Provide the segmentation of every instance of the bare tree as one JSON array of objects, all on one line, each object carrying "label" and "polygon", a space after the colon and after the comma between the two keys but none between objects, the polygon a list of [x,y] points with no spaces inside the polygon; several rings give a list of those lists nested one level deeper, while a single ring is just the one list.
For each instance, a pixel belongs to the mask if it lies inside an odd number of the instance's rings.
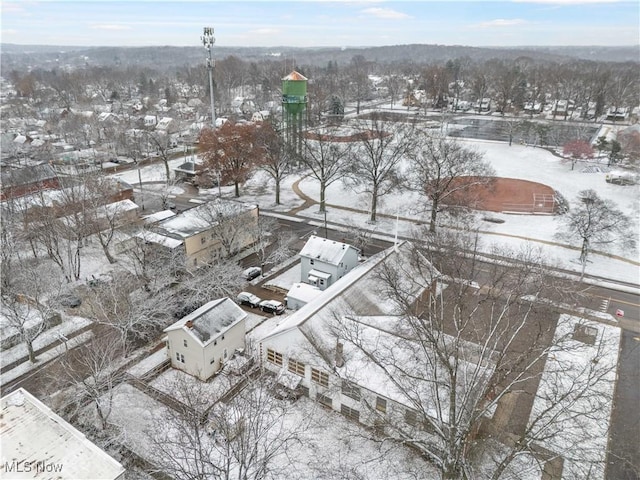
[{"label": "bare tree", "polygon": [[[616,362],[597,362],[605,357],[608,346],[589,350],[589,360],[572,370],[569,381],[560,375],[568,364],[559,361],[545,368],[548,356],[560,352],[570,352],[571,358],[579,357],[582,347],[574,341],[574,328],[541,299],[553,298],[559,302],[558,292],[565,291],[564,283],[547,275],[535,251],[510,252],[512,264],[479,264],[476,235],[466,233],[462,238],[458,235],[435,236],[429,252],[414,249],[402,255],[402,261],[388,260],[379,272],[380,297],[396,305],[397,320],[385,319],[385,323],[342,312],[335,320],[332,331],[345,345],[341,376],[353,386],[359,381],[364,364],[377,375],[376,384],[387,383],[392,400],[358,394],[361,409],[369,416],[379,439],[398,438],[436,466],[445,479],[497,478],[515,457],[526,453],[539,458],[544,443],[582,413],[587,418],[612,399],[592,389],[605,379],[610,383]],[[479,472],[476,460],[483,449],[493,451],[495,463]],[[586,422],[582,422],[579,433],[593,439]],[[544,399],[533,408],[536,395]],[[497,437],[502,444],[497,447],[492,439]],[[466,255],[456,255],[462,247]],[[450,274],[442,274],[435,265]]]},{"label": "bare tree", "polygon": [[479,152],[466,148],[455,140],[441,135],[422,132],[418,147],[411,154],[411,187],[425,196],[431,204],[429,231],[435,232],[437,225],[437,216],[444,203],[456,199],[456,204],[464,206],[471,206],[470,198],[463,193],[478,185],[487,185],[495,174],[491,166],[484,160]]},{"label": "bare tree", "polygon": [[201,383],[190,382],[180,377],[171,390],[178,392],[185,403],[174,410],[166,409],[163,415],[155,421],[148,432],[152,442],[159,467],[174,479],[198,479],[203,478],[220,479],[257,480],[284,476],[290,461],[287,457],[287,449],[298,440],[298,436],[307,427],[307,423],[292,425],[286,421],[288,411],[292,405],[289,401],[277,399],[271,392],[269,386],[275,379],[267,377],[259,377],[255,379],[246,379],[247,384],[235,398],[225,403],[219,402],[212,406],[215,401]]},{"label": "bare tree", "polygon": [[385,122],[375,114],[370,121],[359,123],[360,132],[357,136],[357,142],[349,158],[347,181],[355,190],[367,192],[370,196],[370,222],[375,224],[379,199],[397,188],[401,182],[402,173],[400,168],[403,161],[415,145],[414,124]]},{"label": "bare tree", "polygon": [[146,133],[148,143],[153,147],[164,164],[166,181],[168,184],[171,179],[171,172],[169,164],[171,150],[172,148],[170,136],[165,132],[153,130]]},{"label": "bare tree", "polygon": [[589,255],[594,247],[607,249],[613,245],[619,245],[623,248],[635,248],[636,240],[630,233],[632,231],[630,218],[617,208],[612,201],[600,198],[594,190],[584,190],[578,193],[577,205],[560,219],[561,225],[556,235],[559,239],[570,242],[580,241],[580,253],[579,260],[582,266],[581,275],[581,281],[584,276]]},{"label": "bare tree", "polygon": [[347,161],[347,154],[351,145],[347,142],[338,142],[340,130],[336,126],[332,126],[325,129],[309,132],[302,136],[302,155],[301,160],[304,165],[310,169],[310,175],[320,182],[320,212],[326,211],[326,190],[330,185],[343,176]]},{"label": "bare tree", "polygon": [[103,325],[118,335],[121,346],[121,350],[125,356],[129,354],[137,341],[148,340],[154,336],[173,319],[172,314],[175,310],[178,299],[174,297],[174,292],[168,289],[164,289],[151,293],[139,287],[134,278],[122,270],[113,274],[111,281],[101,281],[90,289],[85,300],[90,317],[99,325]]},{"label": "bare tree", "polygon": [[2,307],[2,314],[6,322],[5,326],[9,335],[16,335],[18,340],[26,346],[28,357],[32,364],[36,362],[34,343],[50,326],[50,321],[56,312],[46,299],[50,297],[55,297],[60,290],[60,284],[57,279],[34,259],[26,259],[19,251],[16,245],[11,245],[8,240],[3,238],[2,247],[2,288],[0,292]]},{"label": "bare tree", "polygon": [[288,176],[291,171],[292,162],[291,156],[288,151],[286,143],[281,135],[271,122],[264,122],[257,127],[256,136],[256,142],[259,148],[262,148],[262,152],[263,158],[260,162],[260,168],[268,174],[274,182],[275,186],[275,201],[276,205],[280,205],[280,191],[282,181]]},{"label": "bare tree", "polygon": [[291,232],[284,232],[278,233],[278,222],[274,218],[261,215],[255,225],[252,235],[255,240],[252,249],[257,256],[260,263],[263,276],[264,274],[264,267],[268,264],[277,264],[291,257],[293,250],[293,244],[299,239]]},{"label": "bare tree", "polygon": [[59,375],[56,380],[60,386],[70,388],[73,392],[71,398],[79,408],[89,401],[94,407],[102,429],[107,429],[113,403],[114,387],[122,380],[123,374],[119,369],[118,361],[122,356],[122,347],[117,336],[108,331],[95,335],[91,342],[77,349],[71,350],[61,357]]},{"label": "bare tree", "polygon": [[255,241],[252,236],[251,228],[256,222],[253,210],[247,211],[246,205],[238,202],[226,200],[216,199],[196,207],[196,216],[204,222],[211,226],[210,231],[212,238],[218,241],[223,249],[224,256],[228,258],[237,253],[243,247],[251,244]]}]

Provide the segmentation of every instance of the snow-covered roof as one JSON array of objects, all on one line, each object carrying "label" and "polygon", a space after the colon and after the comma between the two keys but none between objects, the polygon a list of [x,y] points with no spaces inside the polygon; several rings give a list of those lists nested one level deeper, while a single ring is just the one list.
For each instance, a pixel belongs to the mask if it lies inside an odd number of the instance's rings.
[{"label": "snow-covered roof", "polygon": [[144,223],[156,223],[176,215],[176,213],[171,210],[164,210],[145,216],[144,219]]},{"label": "snow-covered roof", "polygon": [[368,316],[391,316],[399,313],[398,305],[384,295],[385,287],[378,274],[385,268],[395,269],[403,280],[402,288],[409,295],[416,299],[432,281],[432,276],[437,274],[435,268],[427,272],[414,268],[415,262],[410,258],[414,254],[412,245],[407,241],[395,247],[390,248],[371,257],[337,281],[313,300],[291,315],[262,340],[266,341],[295,330],[300,330],[311,338],[321,338],[326,336],[325,327],[338,315],[344,314]]},{"label": "snow-covered roof", "polygon": [[358,250],[354,247],[345,243],[343,243],[316,236],[311,236],[301,251],[299,256],[321,261],[334,265],[338,265],[342,260],[349,249],[353,249],[358,254]]},{"label": "snow-covered roof", "polygon": [[289,298],[296,299],[307,303],[311,301],[321,294],[322,294],[322,290],[314,286],[304,283],[294,283],[289,291],[288,290],[287,297]]},{"label": "snow-covered roof", "polygon": [[220,213],[224,216],[228,216],[237,215],[255,209],[257,205],[228,200],[216,199],[180,213],[159,223],[160,227],[169,233],[177,235],[183,238],[187,238],[215,227],[214,216],[211,212]]},{"label": "snow-covered roof", "polygon": [[307,81],[308,79],[297,71],[292,71],[289,75],[285,76],[282,80],[287,81]]},{"label": "snow-covered roof", "polygon": [[201,346],[205,346],[233,326],[246,318],[247,314],[231,300],[227,297],[209,302],[190,314],[165,329],[164,332],[169,332],[182,329],[198,341]]},{"label": "snow-covered roof", "polygon": [[[0,399],[2,411],[2,422],[0,426],[1,456],[0,471],[3,477],[18,479],[44,479],[55,478],[60,480],[85,478],[100,479],[115,479],[124,478],[125,468],[90,441],[81,433],[27,391],[21,388]],[[24,467],[30,465],[30,470]],[[9,471],[12,466],[17,467]]]},{"label": "snow-covered roof", "polygon": [[170,249],[174,249],[180,247],[183,243],[183,241],[167,236],[146,230],[138,233],[134,236],[139,238],[148,243],[156,244]]},{"label": "snow-covered roof", "polygon": [[26,185],[39,182],[45,180],[57,178],[57,174],[51,165],[44,163],[38,165],[17,169],[12,169],[4,170],[1,175],[1,182],[3,187]]}]

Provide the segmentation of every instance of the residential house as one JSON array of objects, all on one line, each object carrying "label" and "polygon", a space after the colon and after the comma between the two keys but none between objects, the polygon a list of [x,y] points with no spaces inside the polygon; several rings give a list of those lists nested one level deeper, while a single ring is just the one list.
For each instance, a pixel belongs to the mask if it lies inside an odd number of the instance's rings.
[{"label": "residential house", "polygon": [[[231,200],[216,199],[212,201],[184,211],[172,217],[159,222],[152,228],[155,233],[181,242],[185,257],[186,268],[196,268],[218,258],[223,258],[227,256],[227,250],[236,253],[252,245],[255,241],[254,233],[257,225],[259,209],[257,205],[238,202]],[[168,241],[157,242],[162,245]]]},{"label": "residential house", "polygon": [[176,133],[179,129],[178,122],[170,117],[162,117],[157,123],[155,127],[156,131],[161,131],[168,134]]},{"label": "residential house", "polygon": [[70,424],[22,387],[1,398],[2,423],[0,425],[0,477],[16,479],[53,478],[60,480],[93,479],[100,480],[124,480],[125,470],[122,465],[94,444]]},{"label": "residential house", "polygon": [[245,321],[247,314],[231,300],[227,297],[209,302],[164,330],[167,335],[165,339],[172,367],[184,371],[205,381],[221,370],[226,363],[231,359],[236,351],[244,349],[245,343]]},{"label": "residential house", "polygon": [[144,115],[143,120],[144,126],[148,128],[152,128],[156,127],[157,123],[158,123],[157,116],[153,115]]},{"label": "residential house", "polygon": [[327,239],[313,235],[309,239],[299,254],[301,259],[301,281],[317,287],[323,291],[341,278],[358,264],[359,254],[359,250],[352,246],[347,244]]}]

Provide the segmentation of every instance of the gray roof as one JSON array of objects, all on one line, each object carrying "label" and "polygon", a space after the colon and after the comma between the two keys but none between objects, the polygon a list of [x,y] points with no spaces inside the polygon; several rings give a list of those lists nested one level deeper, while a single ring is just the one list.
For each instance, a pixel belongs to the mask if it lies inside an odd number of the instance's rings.
[{"label": "gray roof", "polygon": [[1,177],[2,187],[5,188],[13,186],[13,187],[32,184],[45,180],[57,178],[57,174],[50,164],[45,163],[24,168],[6,170],[2,172]]}]

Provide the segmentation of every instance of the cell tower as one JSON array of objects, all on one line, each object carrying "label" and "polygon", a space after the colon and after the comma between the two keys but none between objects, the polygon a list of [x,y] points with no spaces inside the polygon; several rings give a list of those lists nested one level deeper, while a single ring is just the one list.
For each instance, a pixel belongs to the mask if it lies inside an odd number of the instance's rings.
[{"label": "cell tower", "polygon": [[282,100],[283,122],[286,140],[288,145],[294,148],[295,152],[300,154],[302,150],[301,132],[305,126],[306,122],[307,90],[307,81],[309,80],[297,71],[293,71],[282,79]]}]

